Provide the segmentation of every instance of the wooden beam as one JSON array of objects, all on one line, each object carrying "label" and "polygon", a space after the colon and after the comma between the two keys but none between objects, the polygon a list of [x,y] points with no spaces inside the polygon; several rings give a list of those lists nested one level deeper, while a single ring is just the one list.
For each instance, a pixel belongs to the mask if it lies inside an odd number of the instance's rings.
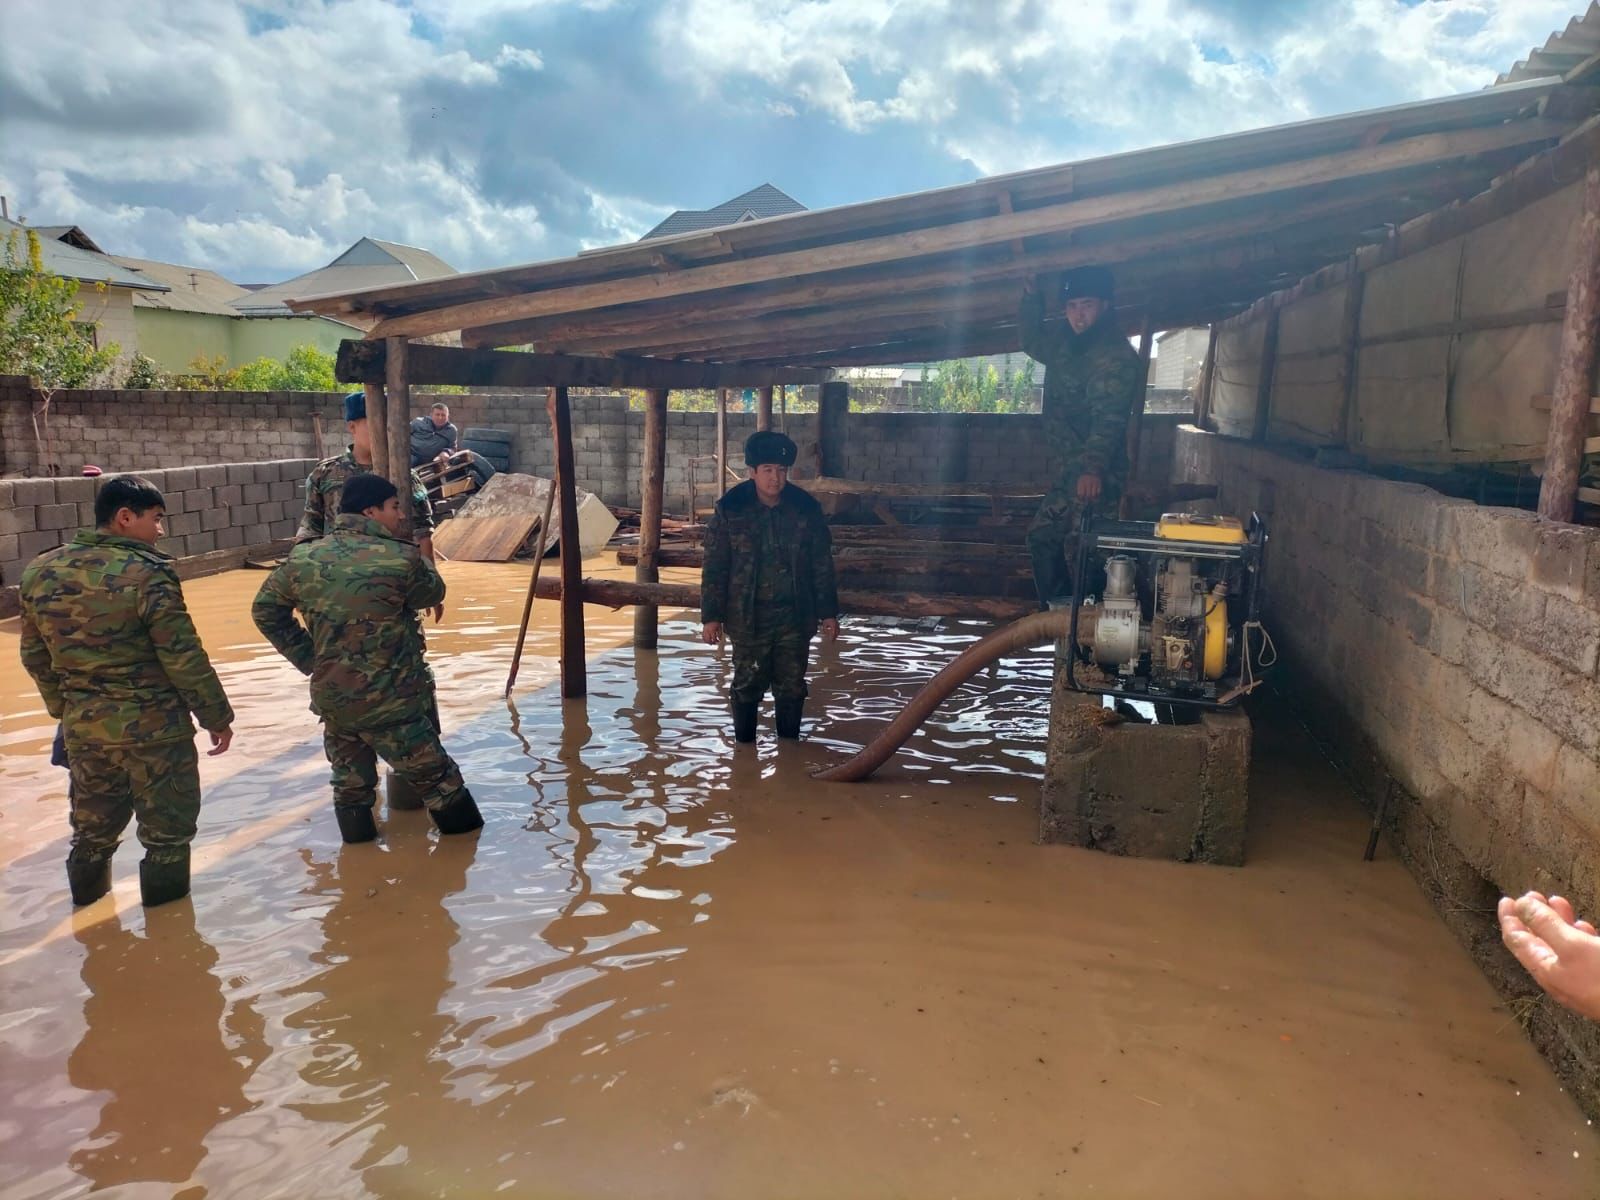
[{"label": "wooden beam", "polygon": [[1342,394],[1336,443],[1342,446],[1349,446],[1358,391],[1360,340],[1360,321],[1366,274],[1356,269],[1356,262],[1353,255],[1349,262],[1346,299],[1341,322],[1341,378]]},{"label": "wooden beam", "polygon": [[562,696],[566,698],[584,697],[587,691],[585,630],[581,591],[582,561],[577,508],[571,417],[567,389],[563,387],[550,387],[547,394],[547,407],[552,428],[561,535],[559,547],[561,568],[559,580],[539,580],[541,588],[549,581],[561,588],[560,673]]},{"label": "wooden beam", "polygon": [[[764,386],[781,380],[818,384],[831,378],[829,371],[751,366],[736,363],[702,364],[658,360],[593,358],[457,348],[413,343],[407,352],[411,385],[450,384],[483,387],[528,388],[562,386],[633,388],[699,388]],[[380,382],[384,379],[387,338],[343,341],[337,354],[336,377],[345,382]]]},{"label": "wooden beam", "polygon": [[772,408],[773,394],[771,386],[759,388],[757,398],[756,431],[770,430],[772,424],[773,406]]},{"label": "wooden beam", "polygon": [[404,533],[410,537],[412,523],[416,516],[413,506],[410,482],[410,448],[409,429],[410,411],[409,346],[404,338],[387,339],[386,354],[386,376],[388,469],[386,476],[397,489],[404,520]]},{"label": "wooden beam", "polygon": [[[642,476],[639,554],[634,577],[638,583],[655,583],[659,581],[658,558],[660,550],[665,475],[667,391],[663,389],[646,390]],[[636,607],[634,615],[634,647],[654,649],[658,643],[657,606],[644,604]]]},{"label": "wooden beam", "polygon": [[1268,315],[1258,376],[1258,388],[1251,440],[1260,441],[1265,440],[1269,424],[1271,400],[1276,366],[1276,356],[1280,315],[1281,309],[1274,307]]},{"label": "wooden beam", "polygon": [[842,477],[845,473],[845,458],[849,405],[849,388],[846,382],[831,382],[821,385],[819,393],[818,420],[819,471],[822,476]]},{"label": "wooden beam", "polygon": [[639,275],[470,301],[384,319],[372,331],[377,336],[438,334],[477,326],[645,300],[700,293],[740,285],[874,265],[923,256],[966,251],[1033,235],[1068,232],[1089,226],[1332,183],[1554,139],[1571,127],[1569,123],[1526,120],[1488,128],[1426,134],[1379,145],[1143,189],[1085,198],[1025,211],[737,260],[665,273]]},{"label": "wooden beam", "polygon": [[[368,426],[368,432],[374,472],[386,478],[390,478],[387,426],[388,405],[383,383],[379,381],[363,384]],[[328,514],[329,524],[331,529],[331,518],[336,514]]]},{"label": "wooden beam", "polygon": [[[839,594],[840,609],[844,615],[939,616],[954,618],[983,618],[1001,621],[1014,620],[1038,609],[1036,598],[1017,599],[961,595],[841,590]],[[644,584],[618,579],[583,578],[568,591],[559,578],[541,577],[536,588],[537,598],[562,600],[564,611],[569,601],[575,601],[580,610],[584,602],[616,608],[642,603],[671,608],[698,610],[700,599],[699,584],[671,583]]]},{"label": "wooden beam", "polygon": [[[719,388],[716,393],[716,460],[717,482],[715,490],[718,499],[727,488],[727,445],[728,435],[727,420],[728,396],[729,388]],[[690,520],[696,519],[692,511],[689,515]]]},{"label": "wooden beam", "polygon": [[1583,205],[1574,252],[1551,407],[1550,425],[1538,506],[1538,515],[1554,521],[1570,522],[1574,516],[1581,473],[1587,423],[1595,378],[1597,347],[1600,343],[1600,162],[1590,166],[1584,180]]},{"label": "wooden beam", "polygon": [[[1531,406],[1534,410],[1549,412],[1552,407],[1552,395],[1548,393],[1534,394],[1531,400]],[[1600,414],[1600,395],[1590,396],[1588,412],[1592,415]]]}]

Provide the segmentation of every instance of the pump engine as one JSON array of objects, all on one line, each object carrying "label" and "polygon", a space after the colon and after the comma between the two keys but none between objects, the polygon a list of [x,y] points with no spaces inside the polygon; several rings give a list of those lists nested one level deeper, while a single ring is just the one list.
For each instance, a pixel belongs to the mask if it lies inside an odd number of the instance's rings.
[{"label": "pump engine", "polygon": [[[1066,670],[1068,683],[1077,690],[1207,707],[1235,704],[1259,682],[1257,671],[1276,658],[1258,616],[1260,579],[1266,538],[1265,524],[1253,514],[1248,528],[1234,518],[1167,513],[1157,523],[1085,519],[1080,532]],[[1079,677],[1082,663],[1096,663],[1103,681]],[[1104,579],[1099,598],[1084,595],[1084,582]]]}]

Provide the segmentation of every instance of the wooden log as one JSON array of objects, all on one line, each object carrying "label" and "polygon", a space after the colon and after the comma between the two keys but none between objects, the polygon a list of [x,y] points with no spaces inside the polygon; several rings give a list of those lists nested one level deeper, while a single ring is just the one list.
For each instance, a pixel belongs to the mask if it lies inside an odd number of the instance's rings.
[{"label": "wooden log", "polygon": [[727,442],[728,438],[727,421],[728,397],[729,388],[718,388],[716,395],[716,460],[717,482],[715,490],[718,497],[728,488],[727,462]]},{"label": "wooden log", "polygon": [[[738,363],[700,363],[624,358],[603,358],[466,349],[417,343],[409,345],[409,381],[414,385],[447,384],[483,387],[532,388],[551,386],[589,386],[627,388],[706,388],[769,385],[781,380],[803,383],[821,383],[833,378],[829,370],[745,365]],[[336,362],[336,377],[345,382],[382,382],[385,377],[385,340],[346,340],[341,343]]]},{"label": "wooden log", "polygon": [[772,407],[773,391],[772,386],[764,386],[758,390],[756,422],[756,428],[757,432],[771,429],[773,411]]},{"label": "wooden log", "polygon": [[552,428],[561,533],[559,548],[561,568],[559,580],[548,581],[563,586],[560,631],[560,677],[563,698],[583,697],[587,693],[585,630],[581,595],[582,561],[577,510],[571,416],[566,387],[553,387],[548,390],[547,406]]},{"label": "wooden log", "polygon": [[560,312],[569,312],[852,268],[1006,243],[1017,237],[1082,230],[1088,226],[1358,178],[1554,139],[1570,128],[1570,123],[1527,120],[1487,128],[1425,134],[1379,145],[1142,189],[1079,199],[1020,212],[724,262],[706,266],[469,301],[384,319],[373,331],[380,336],[434,334]]},{"label": "wooden log", "polygon": [[1600,342],[1600,162],[1590,166],[1584,180],[1583,206],[1573,258],[1555,382],[1552,396],[1549,432],[1538,506],[1538,515],[1554,521],[1571,522],[1575,513],[1591,397],[1594,391],[1597,346]]},{"label": "wooden log", "polygon": [[1360,340],[1360,322],[1365,286],[1366,273],[1359,271],[1354,255],[1349,263],[1346,301],[1342,317],[1341,340],[1341,373],[1342,395],[1336,444],[1343,446],[1349,445],[1358,391]]},{"label": "wooden log", "polygon": [[[1548,393],[1540,393],[1531,397],[1531,406],[1534,410],[1548,412],[1552,410],[1552,395]],[[1600,415],[1600,396],[1590,396],[1588,411],[1590,415]]]},{"label": "wooden log", "polygon": [[821,385],[819,393],[818,418],[819,471],[822,476],[842,477],[844,473],[849,405],[849,388],[846,382],[832,382]]},{"label": "wooden log", "polygon": [[[388,404],[382,380],[363,384],[368,426],[368,434],[374,472],[386,478],[390,478],[387,421]],[[330,527],[334,514],[328,514]]]},{"label": "wooden log", "polygon": [[385,391],[388,400],[386,435],[388,450],[388,468],[386,476],[398,489],[400,506],[404,517],[403,533],[409,537],[415,515],[410,484],[410,446],[409,431],[410,409],[409,348],[405,338],[386,338]]},{"label": "wooden log", "polygon": [[845,479],[830,476],[790,481],[815,495],[845,495],[935,499],[971,497],[1029,499],[1039,498],[1047,493],[1042,485],[1030,483],[1016,484],[988,482],[959,482],[924,484],[903,484]]},{"label": "wooden log", "polygon": [[[877,615],[907,617],[938,616],[1009,621],[1037,610],[1036,600],[924,593],[843,590],[838,594],[843,615]],[[580,602],[618,608],[643,602],[669,608],[699,610],[701,590],[697,584],[658,583],[646,584],[623,580],[587,578],[578,580],[575,593]],[[561,600],[565,608],[567,601],[560,579],[547,577],[538,580],[537,598]]]},{"label": "wooden log", "polygon": [[1026,536],[1026,522],[1020,521],[989,525],[830,525],[830,533],[835,545],[879,545],[890,546],[913,542],[947,543],[974,548],[992,549],[996,546],[1012,546],[1024,544]]},{"label": "wooden log", "polygon": [[[645,421],[642,471],[640,532],[635,578],[639,583],[654,583],[659,581],[658,561],[660,550],[665,475],[667,390],[650,388],[645,395]],[[658,645],[657,607],[643,603],[634,609],[634,646],[640,648],[654,648]]]},{"label": "wooden log", "polygon": [[[941,553],[939,549],[909,552],[870,547],[836,547],[833,554],[834,567],[839,573],[897,572],[909,575],[944,574],[1001,580],[1031,576],[1031,568],[1021,546],[1011,548],[1011,553],[999,556],[994,547],[979,547],[977,554],[958,552]],[[661,568],[695,568],[703,566],[704,556],[703,546],[663,546],[658,552],[657,563]],[[622,546],[616,552],[621,566],[642,562],[642,550],[635,546]]]}]

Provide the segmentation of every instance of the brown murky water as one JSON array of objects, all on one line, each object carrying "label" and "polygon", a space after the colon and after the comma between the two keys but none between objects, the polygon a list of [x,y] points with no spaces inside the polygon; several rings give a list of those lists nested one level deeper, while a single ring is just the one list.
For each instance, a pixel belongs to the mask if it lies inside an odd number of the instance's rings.
[{"label": "brown murky water", "polygon": [[124,843],[113,897],[74,916],[64,887],[65,775],[46,764],[50,725],[17,666],[15,621],[0,627],[3,674],[0,955],[0,1195],[43,1199],[106,1189],[125,1197],[822,1197],[1590,1197],[1600,1194],[1600,1142],[1395,862],[1360,863],[1365,820],[1293,730],[1267,719],[1260,735],[1249,867],[1239,870],[1142,862],[1032,843],[1048,666],[1042,653],[972,681],[873,783],[816,786],[806,772],[861,741],[978,627],[916,635],[857,624],[821,659],[810,742],[733,753],[719,696],[726,669],[681,614],[667,614],[659,659],[624,647],[630,617],[591,609],[591,696],[563,705],[553,693],[554,606],[541,603],[515,710],[499,699],[527,568],[450,564],[451,614],[433,638],[448,744],[462,762],[489,822],[480,836],[439,841],[420,812],[391,817],[383,843],[342,849],[327,804],[324,765],[301,679],[256,638],[246,611],[258,573],[191,582],[191,603],[240,715],[233,752],[202,764],[206,786],[194,900],[145,913],[137,904],[135,842]]}]

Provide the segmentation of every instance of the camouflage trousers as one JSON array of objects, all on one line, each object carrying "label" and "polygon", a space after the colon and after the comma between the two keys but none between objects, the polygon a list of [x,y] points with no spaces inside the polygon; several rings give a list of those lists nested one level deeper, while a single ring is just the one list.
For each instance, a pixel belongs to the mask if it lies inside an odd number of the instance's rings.
[{"label": "camouflage trousers", "polygon": [[[1072,577],[1078,546],[1078,535],[1085,506],[1076,497],[1076,478],[1070,486],[1058,485],[1047,494],[1029,525],[1026,535],[1035,583],[1041,608],[1047,608],[1051,599],[1070,597],[1074,590]],[[1115,515],[1120,489],[1112,480],[1106,480],[1100,499],[1096,503],[1101,511]]]},{"label": "camouflage trousers", "polygon": [[107,859],[115,850],[130,819],[137,817],[137,837],[146,849],[146,860],[153,863],[183,861],[196,832],[201,800],[197,752],[192,738],[121,746],[72,745],[70,752],[71,859],[86,862]]},{"label": "camouflage trousers", "polygon": [[415,793],[429,810],[443,809],[460,799],[467,792],[459,767],[443,748],[433,714],[421,714],[410,720],[373,730],[345,730],[330,721],[324,721],[324,748],[332,768],[332,783],[336,807],[371,807],[375,804],[378,779],[377,761],[380,757]]},{"label": "camouflage trousers", "polygon": [[732,642],[733,676],[729,695],[734,703],[759,703],[770,686],[774,699],[804,699],[807,694],[806,673],[809,657],[810,638],[795,630],[786,629]]}]

